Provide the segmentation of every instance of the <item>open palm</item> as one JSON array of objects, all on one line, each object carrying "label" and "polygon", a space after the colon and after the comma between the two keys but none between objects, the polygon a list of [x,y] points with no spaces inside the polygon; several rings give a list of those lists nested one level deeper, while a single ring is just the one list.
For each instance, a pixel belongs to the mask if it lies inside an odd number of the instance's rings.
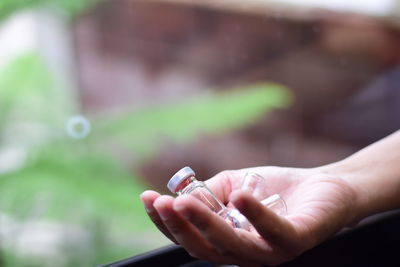
[{"label": "open palm", "polygon": [[[224,204],[235,206],[254,226],[256,233],[228,227],[220,217],[213,213],[198,200],[190,196],[181,196],[175,199],[169,196],[161,196],[153,191],[147,191],[142,194],[142,199],[151,218],[158,228],[172,240],[182,245],[189,253],[195,257],[215,262],[246,265],[273,264],[278,264],[291,259],[324,240],[354,220],[352,211],[354,199],[354,193],[350,186],[339,177],[334,177],[325,173],[320,169],[301,169],[270,167],[259,167],[255,168],[222,172],[205,182]],[[239,190],[245,173],[249,171],[255,172],[266,178],[266,185],[264,189],[265,197],[277,193],[286,201],[288,211],[285,216],[279,216],[269,209],[261,205],[258,200],[245,192]]]}]

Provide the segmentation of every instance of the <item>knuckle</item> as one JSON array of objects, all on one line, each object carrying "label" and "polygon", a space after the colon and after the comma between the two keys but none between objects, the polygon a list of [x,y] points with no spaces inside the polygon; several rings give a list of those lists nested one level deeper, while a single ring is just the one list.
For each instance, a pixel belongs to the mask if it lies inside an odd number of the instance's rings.
[{"label": "knuckle", "polygon": [[233,170],[225,170],[220,172],[216,175],[222,177],[222,179],[227,180],[231,179],[230,178],[235,176],[235,171]]}]

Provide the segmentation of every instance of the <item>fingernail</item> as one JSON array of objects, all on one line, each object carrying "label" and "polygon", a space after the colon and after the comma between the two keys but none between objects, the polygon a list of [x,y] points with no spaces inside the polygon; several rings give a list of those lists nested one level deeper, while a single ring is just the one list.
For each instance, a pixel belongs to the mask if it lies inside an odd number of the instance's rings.
[{"label": "fingernail", "polygon": [[143,197],[142,198],[143,192],[140,196],[141,202],[142,202],[147,213],[150,213],[154,211],[154,209],[153,204],[148,202],[149,201],[145,201]]},{"label": "fingernail", "polygon": [[147,213],[152,213],[154,211],[154,207],[151,205],[147,203],[144,203],[144,206]]}]

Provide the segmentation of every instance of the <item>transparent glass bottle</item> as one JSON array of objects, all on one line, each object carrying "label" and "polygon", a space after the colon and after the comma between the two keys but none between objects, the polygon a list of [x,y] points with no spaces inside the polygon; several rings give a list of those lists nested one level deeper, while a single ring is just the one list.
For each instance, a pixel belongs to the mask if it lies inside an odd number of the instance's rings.
[{"label": "transparent glass bottle", "polygon": [[258,174],[254,172],[248,172],[244,177],[241,189],[242,190],[247,192],[257,199],[265,206],[272,210],[279,215],[285,215],[287,212],[287,207],[285,202],[279,194],[275,194],[268,196],[268,192],[266,192],[268,188],[268,184],[266,182],[265,178]]},{"label": "transparent glass bottle", "polygon": [[167,185],[168,189],[173,193],[180,195],[185,194],[189,194],[197,198],[207,206],[214,212],[220,216],[225,220],[231,225],[236,228],[242,228],[240,221],[246,218],[236,211],[232,213],[232,209],[226,207],[215,195],[206,185],[204,182],[199,181],[195,178],[195,174],[193,170],[189,167],[184,167],[173,176],[169,181]]},{"label": "transparent glass bottle", "polygon": [[[197,180],[194,172],[190,167],[184,167],[173,176],[168,182],[167,186],[171,192],[178,195],[189,194],[197,198],[207,206],[214,212],[220,216],[235,228],[241,228],[247,230],[251,230],[252,226],[245,217],[238,210],[229,208],[224,205],[206,185],[205,183]],[[253,173],[246,175],[242,187],[242,189],[247,191],[257,198],[258,191],[258,187],[264,186],[264,179],[260,176]],[[277,194],[261,201],[264,206],[271,207],[280,208],[281,210],[280,214],[282,214],[286,211],[284,201]]]}]

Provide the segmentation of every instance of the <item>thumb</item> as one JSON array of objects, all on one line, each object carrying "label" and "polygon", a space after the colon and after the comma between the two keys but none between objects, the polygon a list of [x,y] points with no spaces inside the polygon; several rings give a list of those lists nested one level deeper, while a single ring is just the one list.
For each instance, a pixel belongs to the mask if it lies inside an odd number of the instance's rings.
[{"label": "thumb", "polygon": [[292,254],[297,254],[302,249],[299,245],[297,232],[291,222],[284,217],[278,215],[270,209],[262,205],[259,200],[256,199],[246,192],[236,191],[231,194],[230,199],[235,206],[250,222],[263,239],[272,245],[276,246]]}]

